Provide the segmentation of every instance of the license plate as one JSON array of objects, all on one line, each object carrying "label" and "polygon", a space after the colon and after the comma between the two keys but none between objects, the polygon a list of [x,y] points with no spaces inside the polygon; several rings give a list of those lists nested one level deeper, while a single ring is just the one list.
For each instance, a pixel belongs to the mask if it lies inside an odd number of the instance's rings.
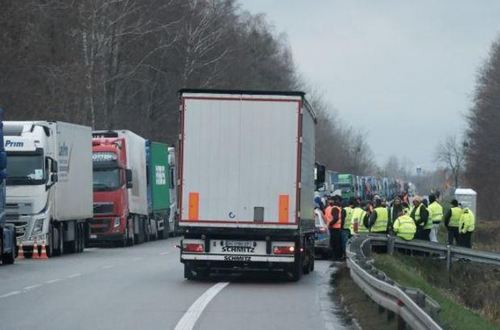
[{"label": "license plate", "polygon": [[256,242],[250,241],[222,241],[221,248],[222,252],[231,253],[255,253]]},{"label": "license plate", "polygon": [[92,239],[97,239],[97,235],[93,234],[91,234],[90,237]]},{"label": "license plate", "polygon": [[255,247],[256,245],[257,244],[253,241],[236,241],[226,240],[228,241],[224,241],[224,245],[230,247]]}]

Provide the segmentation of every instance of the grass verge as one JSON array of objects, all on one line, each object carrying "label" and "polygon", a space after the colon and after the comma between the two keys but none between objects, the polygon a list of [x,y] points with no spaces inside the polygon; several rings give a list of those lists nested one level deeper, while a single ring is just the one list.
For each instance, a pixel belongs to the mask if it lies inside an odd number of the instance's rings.
[{"label": "grass verge", "polygon": [[[500,329],[500,306],[498,300],[498,294],[500,294],[500,274],[497,269],[486,266],[467,264],[455,264],[449,277],[441,261],[423,258],[404,256],[375,255],[375,267],[383,271],[392,279],[404,286],[419,288],[438,302],[442,306],[438,321],[445,329]],[[475,308],[475,312],[463,305]]]}]

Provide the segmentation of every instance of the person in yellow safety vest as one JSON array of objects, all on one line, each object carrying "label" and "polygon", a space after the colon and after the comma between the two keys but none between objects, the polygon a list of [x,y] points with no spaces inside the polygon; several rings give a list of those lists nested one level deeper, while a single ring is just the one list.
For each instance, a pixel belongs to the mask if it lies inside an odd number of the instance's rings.
[{"label": "person in yellow safety vest", "polygon": [[443,219],[443,208],[436,199],[435,195],[431,194],[430,196],[429,194],[429,203],[428,209],[429,213],[429,217],[432,222],[432,227],[430,233],[430,240],[433,242],[438,242],[437,236],[438,237],[439,228]]},{"label": "person in yellow safety vest", "polygon": [[472,248],[472,233],[475,229],[475,217],[472,211],[468,208],[464,208],[459,222],[459,245],[468,248]]},{"label": "person in yellow safety vest", "polygon": [[342,249],[345,257],[346,253],[345,255],[346,246],[347,242],[351,236],[351,229],[350,231],[352,221],[353,209],[354,211],[355,203],[357,202],[354,197],[351,197],[348,202],[348,206],[344,208],[345,212],[345,219],[342,225],[342,233],[341,231],[342,239]]},{"label": "person in yellow safety vest", "polygon": [[432,228],[432,223],[429,219],[429,213],[427,209],[419,196],[415,196],[413,200],[413,207],[410,213],[410,217],[414,220],[417,227],[417,231],[415,237],[417,239],[429,241],[429,237],[431,226]]},{"label": "person in yellow safety vest", "polygon": [[414,238],[416,231],[416,226],[414,220],[408,215],[407,211],[401,211],[399,217],[398,216],[393,225],[393,230],[396,235],[401,238],[405,240],[411,240]]},{"label": "person in yellow safety vest", "polygon": [[375,200],[375,207],[373,212],[370,216],[369,221],[370,232],[375,233],[387,233],[389,225],[389,213],[386,207],[382,207],[382,200],[379,198]]},{"label": "person in yellow safety vest", "polygon": [[[362,208],[366,205],[359,204],[361,203],[357,200],[356,200],[353,211],[352,210],[351,227],[351,235],[357,234],[360,233],[368,232],[368,228],[367,230],[365,226],[364,228],[363,219],[366,212]],[[366,231],[362,230],[366,229]]]},{"label": "person in yellow safety vest", "polygon": [[459,205],[458,201],[455,199],[451,201],[451,205],[452,205],[451,209],[447,211],[444,217],[445,225],[448,231],[448,245],[458,244],[459,238],[459,231],[458,231],[460,219],[463,212],[462,208]]}]

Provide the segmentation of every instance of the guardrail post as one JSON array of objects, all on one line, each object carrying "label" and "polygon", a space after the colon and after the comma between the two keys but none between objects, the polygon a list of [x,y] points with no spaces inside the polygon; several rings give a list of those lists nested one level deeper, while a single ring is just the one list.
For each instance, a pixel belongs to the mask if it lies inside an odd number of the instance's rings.
[{"label": "guardrail post", "polygon": [[395,237],[391,236],[389,236],[387,242],[387,252],[389,255],[393,255],[394,251]]},{"label": "guardrail post", "polygon": [[398,315],[397,318],[397,329],[400,330],[405,330],[406,328],[406,323],[402,317],[400,316],[402,315]]},{"label": "guardrail post", "polygon": [[449,245],[447,245],[446,258],[447,267],[447,271],[450,272],[451,270],[452,261],[451,254],[451,246]]}]

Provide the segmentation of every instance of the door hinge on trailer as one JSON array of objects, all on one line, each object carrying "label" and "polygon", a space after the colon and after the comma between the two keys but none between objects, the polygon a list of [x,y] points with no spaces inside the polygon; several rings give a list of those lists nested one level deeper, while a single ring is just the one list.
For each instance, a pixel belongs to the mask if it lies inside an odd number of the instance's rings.
[{"label": "door hinge on trailer", "polygon": [[178,136],[179,141],[182,141],[182,134],[179,134],[179,138]]},{"label": "door hinge on trailer", "polygon": [[299,143],[302,144],[303,142],[303,138],[301,135],[299,138]]}]

